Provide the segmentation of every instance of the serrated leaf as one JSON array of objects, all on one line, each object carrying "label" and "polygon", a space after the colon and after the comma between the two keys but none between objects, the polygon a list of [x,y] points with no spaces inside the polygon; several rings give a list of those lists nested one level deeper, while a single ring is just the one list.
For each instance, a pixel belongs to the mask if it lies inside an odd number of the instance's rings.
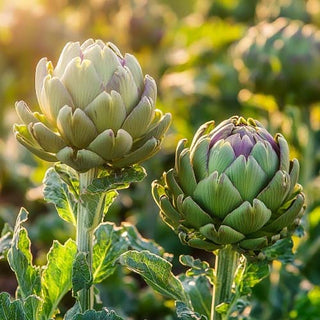
[{"label": "serrated leaf", "polygon": [[27,320],[35,320],[40,319],[40,317],[39,310],[42,302],[41,298],[35,295],[31,295],[25,299],[23,303],[23,307],[25,314]]},{"label": "serrated leaf", "polygon": [[294,255],[292,251],[293,246],[293,242],[291,238],[287,238],[276,241],[272,246],[270,246],[263,250],[263,253],[269,261],[276,260],[276,259],[284,263],[289,263],[293,261],[294,259]]},{"label": "serrated leaf", "polygon": [[207,320],[210,319],[205,316],[206,315],[201,315],[187,307],[183,302],[179,301],[177,301],[176,304],[176,312],[179,319],[186,320]]},{"label": "serrated leaf", "polygon": [[87,311],[83,314],[79,314],[75,316],[74,316],[72,320],[125,320],[119,316],[113,311],[109,311],[106,309],[105,309],[101,311],[89,310]]},{"label": "serrated leaf", "polygon": [[164,249],[162,248],[152,241],[143,238],[139,233],[135,227],[128,223],[122,223],[120,227],[115,226],[113,223],[102,223],[96,230],[94,235],[93,258],[93,273],[94,283],[98,283],[110,276],[115,271],[116,267],[115,263],[122,253],[126,252],[129,248],[137,250],[146,250],[159,255],[164,255]]},{"label": "serrated leaf", "polygon": [[191,277],[183,275],[182,274],[179,278],[181,281],[185,291],[190,298],[192,306],[194,311],[202,315],[204,315],[210,318],[212,298],[212,290],[211,286],[207,277],[203,275],[201,276],[195,276]]},{"label": "serrated leaf", "polygon": [[44,197],[45,201],[49,202],[54,204],[60,217],[64,220],[73,224],[76,225],[77,202],[74,194],[70,192],[67,184],[63,181],[58,173],[53,169],[55,168],[50,168],[46,173],[45,177],[43,181],[44,185]]},{"label": "serrated leaf", "polygon": [[74,241],[70,239],[63,245],[56,241],[55,240],[48,254],[48,260],[47,264],[44,268],[42,275],[42,291],[43,305],[41,313],[44,319],[51,318],[56,313],[58,305],[63,296],[71,289],[72,283],[72,268],[77,249]]},{"label": "serrated leaf", "polygon": [[68,166],[60,163],[56,163],[54,167],[55,171],[59,174],[60,178],[69,186],[69,189],[77,199],[79,195],[79,174],[75,170]]},{"label": "serrated leaf", "polygon": [[8,252],[7,258],[11,269],[15,272],[19,287],[17,292],[19,297],[25,298],[33,294],[39,295],[41,288],[40,269],[32,265],[32,255],[30,249],[31,244],[28,235],[27,231],[21,224],[27,220],[28,213],[23,207],[19,213],[15,227],[11,246]]},{"label": "serrated leaf", "polygon": [[72,284],[73,292],[74,294],[83,289],[88,289],[92,284],[92,275],[86,258],[86,254],[84,252],[80,252],[76,255],[72,268]]},{"label": "serrated leaf", "polygon": [[186,271],[186,275],[190,277],[203,275],[207,276],[211,283],[213,284],[214,282],[214,270],[210,267],[209,263],[205,261],[201,261],[200,259],[194,259],[192,256],[188,255],[180,255],[179,260],[181,264],[191,268]]},{"label": "serrated leaf", "polygon": [[88,192],[95,193],[101,193],[106,192],[112,190],[118,190],[128,188],[131,183],[135,182],[139,182],[143,180],[146,176],[146,172],[144,168],[138,165],[132,167],[126,168],[116,172],[114,171],[106,171],[104,176],[94,179],[92,183],[87,188]]},{"label": "serrated leaf", "polygon": [[92,193],[86,192],[80,196],[80,200],[82,201],[82,205],[85,205],[86,211],[86,219],[85,223],[87,229],[94,229],[102,222],[104,215],[108,210],[110,206],[116,198],[118,194],[115,190],[104,193]]},{"label": "serrated leaf", "polygon": [[1,305],[0,312],[0,319],[3,320],[29,320],[26,316],[24,311],[23,309],[22,302],[19,300],[14,300],[12,303],[10,300],[10,296],[7,292],[4,292],[0,293],[0,307]]},{"label": "serrated leaf", "polygon": [[155,290],[162,294],[175,300],[183,301],[186,305],[190,305],[189,299],[186,293],[183,288],[182,284],[179,279],[175,277],[171,271],[173,265],[163,258],[147,251],[129,251],[122,254],[119,259],[120,263],[125,266],[132,271],[137,273],[141,275],[148,285],[149,285]]}]

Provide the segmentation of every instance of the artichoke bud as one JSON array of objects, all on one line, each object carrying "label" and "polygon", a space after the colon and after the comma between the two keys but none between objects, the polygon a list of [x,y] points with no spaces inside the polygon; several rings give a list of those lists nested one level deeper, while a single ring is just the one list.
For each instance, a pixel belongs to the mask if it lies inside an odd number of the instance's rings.
[{"label": "artichoke bud", "polygon": [[134,56],[129,54],[122,55],[115,45],[97,40],[89,39],[82,44],[75,42],[70,42],[65,46],[55,67],[44,57],[39,62],[36,69],[35,83],[36,93],[41,113],[31,111],[25,102],[21,101],[16,103],[16,111],[23,124],[14,126],[15,135],[18,141],[36,155],[46,161],[60,161],[81,172],[103,165],[115,168],[120,168],[142,162],[157,152],[171,121],[171,114],[164,114],[155,108],[157,89],[154,79],[148,75],[143,75],[140,65]]},{"label": "artichoke bud", "polygon": [[264,21],[250,28],[243,38],[237,43],[233,49],[234,66],[238,69],[240,81],[251,91],[274,96],[277,100],[281,108],[287,103],[291,104],[304,105],[318,101],[320,98],[320,82],[318,76],[320,72],[320,55],[319,51],[320,41],[320,32],[315,26],[303,24],[301,21],[292,20],[284,18],[279,18],[272,22],[268,22]]},{"label": "artichoke bud", "polygon": [[253,119],[235,116],[214,127],[214,122],[208,122],[199,128],[189,149],[185,139],[180,141],[176,150],[175,167],[164,174],[160,180],[154,182],[152,187],[154,198],[160,208],[163,219],[179,236],[182,242],[191,246],[211,251],[220,248],[225,245],[233,245],[236,250],[251,255],[258,255],[262,249],[271,245],[279,239],[290,236],[297,226],[305,209],[302,188],[297,182],[299,174],[299,162],[295,159],[290,161],[288,144],[282,135],[278,134],[274,137],[265,129],[261,123]]}]

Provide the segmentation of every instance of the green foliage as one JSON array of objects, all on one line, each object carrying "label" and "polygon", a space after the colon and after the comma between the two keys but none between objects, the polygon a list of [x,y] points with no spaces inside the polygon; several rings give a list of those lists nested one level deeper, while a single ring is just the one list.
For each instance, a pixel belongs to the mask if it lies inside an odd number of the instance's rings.
[{"label": "green foliage", "polygon": [[[75,194],[78,190],[74,188],[74,184],[72,184],[70,180],[66,178],[70,176],[64,176],[65,173],[60,170],[59,173],[53,168],[50,168],[47,172],[43,182],[45,187],[44,188],[44,199],[48,202],[54,204],[60,217],[66,221],[76,225],[76,216],[78,203],[77,203],[75,198]],[[73,193],[68,189],[73,187]],[[66,181],[70,181],[70,184],[68,186]]]},{"label": "green foliage", "polygon": [[117,315],[116,314],[114,311],[103,310],[103,311],[88,310],[83,314],[79,314],[73,317],[72,320],[123,320],[122,318]]},{"label": "green foliage", "polygon": [[199,315],[199,314],[193,311],[189,308],[182,302],[181,301],[177,301],[176,304],[176,310],[178,318],[184,320],[205,320],[209,319],[207,317],[203,315]]},{"label": "green foliage", "polygon": [[182,284],[171,272],[172,265],[164,259],[158,256],[147,251],[129,251],[122,254],[119,259],[119,262],[131,270],[141,275],[148,285],[160,293],[175,300],[182,301],[187,305],[191,305],[190,304],[187,294],[184,292]]},{"label": "green foliage", "polygon": [[86,255],[84,252],[80,252],[76,255],[72,268],[72,283],[73,293],[75,294],[79,291],[83,289],[88,289],[92,284],[92,276],[87,260]]}]

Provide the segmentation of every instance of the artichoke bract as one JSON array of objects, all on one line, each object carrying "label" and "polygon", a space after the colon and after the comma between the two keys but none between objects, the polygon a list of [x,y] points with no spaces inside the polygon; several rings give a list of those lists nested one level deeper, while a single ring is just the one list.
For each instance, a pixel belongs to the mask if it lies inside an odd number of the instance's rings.
[{"label": "artichoke bract", "polygon": [[290,162],[288,145],[282,134],[277,134],[274,139],[258,121],[235,116],[214,127],[214,121],[206,123],[199,128],[189,148],[186,147],[186,140],[181,140],[177,146],[175,167],[164,173],[162,179],[153,182],[153,195],[160,209],[162,218],[171,228],[177,232],[182,242],[194,247],[212,251],[230,244],[237,250],[254,255],[281,238],[289,236],[296,228],[304,211],[304,197],[301,186],[297,183],[299,172],[299,162],[295,159]]},{"label": "artichoke bract", "polygon": [[134,56],[127,53],[123,56],[115,45],[97,40],[88,39],[81,46],[79,42],[70,42],[64,48],[55,68],[52,63],[45,58],[41,59],[37,65],[35,80],[36,93],[41,112],[31,112],[25,102],[21,101],[16,103],[16,110],[24,125],[15,125],[14,130],[18,141],[39,157],[45,160],[54,162],[59,161],[72,167],[81,173],[88,170],[105,164],[115,168],[121,168],[138,163],[148,158],[158,151],[163,137],[170,124],[171,118],[170,114],[163,115],[161,111],[155,108],[157,89],[154,79],[148,75],[144,76],[138,62]]},{"label": "artichoke bract", "polygon": [[233,53],[235,65],[239,72],[240,81],[253,92],[274,95],[279,103],[280,107],[287,103],[302,105],[306,105],[320,100],[320,82],[319,78],[320,68],[320,31],[315,27],[311,25],[305,25],[300,21],[294,21],[284,18],[279,18],[272,23],[262,22],[250,28],[245,35],[234,48]]}]

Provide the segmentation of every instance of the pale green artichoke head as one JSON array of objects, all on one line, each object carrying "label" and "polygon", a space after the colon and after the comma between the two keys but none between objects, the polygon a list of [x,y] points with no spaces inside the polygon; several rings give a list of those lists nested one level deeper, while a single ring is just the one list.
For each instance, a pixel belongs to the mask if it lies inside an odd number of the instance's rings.
[{"label": "pale green artichoke head", "polygon": [[135,57],[130,54],[122,55],[115,45],[89,39],[81,45],[77,42],[70,42],[65,46],[55,67],[45,58],[41,59],[37,66],[35,80],[36,93],[41,113],[31,112],[25,102],[21,101],[16,103],[16,110],[24,125],[15,125],[14,130],[18,141],[42,159],[53,162],[60,161],[81,172],[103,165],[120,168],[141,162],[157,152],[164,134],[168,128],[171,120],[170,114],[163,115],[161,111],[155,108],[157,89],[154,79],[147,75],[143,76],[141,68]]},{"label": "pale green artichoke head", "polygon": [[274,139],[258,121],[235,116],[223,122],[214,129],[214,122],[209,122],[200,127],[193,140],[190,148],[186,148],[186,140],[181,140],[177,148],[175,167],[164,174],[162,179],[153,183],[153,194],[156,201],[161,210],[162,217],[169,226],[178,233],[181,240],[191,246],[211,251],[226,245],[231,244],[238,250],[254,255],[277,240],[290,235],[299,223],[304,210],[304,197],[301,186],[297,182],[299,171],[299,162],[295,159],[290,162],[288,145],[283,136],[278,133]]}]

